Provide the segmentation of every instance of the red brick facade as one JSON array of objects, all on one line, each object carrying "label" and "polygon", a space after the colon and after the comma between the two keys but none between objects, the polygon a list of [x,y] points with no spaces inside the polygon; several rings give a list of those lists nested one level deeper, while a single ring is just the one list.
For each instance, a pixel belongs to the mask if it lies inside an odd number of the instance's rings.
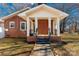
[{"label": "red brick facade", "polygon": [[[6,38],[7,37],[26,37],[27,35],[26,31],[21,31],[20,28],[20,22],[23,21],[27,22],[18,16],[16,15],[11,17],[10,17],[6,19],[5,18],[4,25],[5,29],[8,29],[8,31],[5,31]],[[10,21],[14,21],[15,23],[15,28],[9,28],[9,23]]]}]

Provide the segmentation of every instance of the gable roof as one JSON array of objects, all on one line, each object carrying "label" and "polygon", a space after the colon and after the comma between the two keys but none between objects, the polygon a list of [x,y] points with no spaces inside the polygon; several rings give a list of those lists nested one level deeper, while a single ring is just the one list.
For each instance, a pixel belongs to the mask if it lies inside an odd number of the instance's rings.
[{"label": "gable roof", "polygon": [[61,16],[61,19],[63,19],[69,15],[69,14],[66,13],[57,9],[56,9],[45,4],[40,4],[42,5],[39,5],[35,7],[23,12],[18,14],[18,16],[22,17],[27,15],[32,12],[33,12],[42,7],[44,7],[57,13],[60,18]]},{"label": "gable roof", "polygon": [[1,20],[3,23],[4,20],[9,18],[22,12],[29,9],[29,7],[22,9],[11,14],[0,18],[0,22]]}]

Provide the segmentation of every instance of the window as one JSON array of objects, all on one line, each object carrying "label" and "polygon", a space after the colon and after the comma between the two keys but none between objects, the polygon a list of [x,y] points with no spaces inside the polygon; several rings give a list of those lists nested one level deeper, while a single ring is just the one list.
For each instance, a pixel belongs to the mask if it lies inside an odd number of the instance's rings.
[{"label": "window", "polygon": [[14,21],[10,21],[9,24],[9,28],[15,28],[15,22]]},{"label": "window", "polygon": [[25,31],[26,31],[26,22],[22,21],[21,23],[20,21],[20,30]]}]

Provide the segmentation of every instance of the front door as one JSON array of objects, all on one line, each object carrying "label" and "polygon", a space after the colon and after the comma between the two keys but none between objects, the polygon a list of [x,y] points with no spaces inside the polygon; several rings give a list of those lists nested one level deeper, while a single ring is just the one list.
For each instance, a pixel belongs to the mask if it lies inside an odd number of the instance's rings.
[{"label": "front door", "polygon": [[39,19],[38,22],[38,35],[47,35],[48,33],[48,20],[46,19]]}]

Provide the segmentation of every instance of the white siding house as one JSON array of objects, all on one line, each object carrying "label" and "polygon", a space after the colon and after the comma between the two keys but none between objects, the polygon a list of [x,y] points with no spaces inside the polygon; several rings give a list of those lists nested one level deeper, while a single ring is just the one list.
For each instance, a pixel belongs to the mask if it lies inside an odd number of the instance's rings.
[{"label": "white siding house", "polygon": [[0,20],[0,38],[4,38],[5,36],[4,24],[2,20]]}]

